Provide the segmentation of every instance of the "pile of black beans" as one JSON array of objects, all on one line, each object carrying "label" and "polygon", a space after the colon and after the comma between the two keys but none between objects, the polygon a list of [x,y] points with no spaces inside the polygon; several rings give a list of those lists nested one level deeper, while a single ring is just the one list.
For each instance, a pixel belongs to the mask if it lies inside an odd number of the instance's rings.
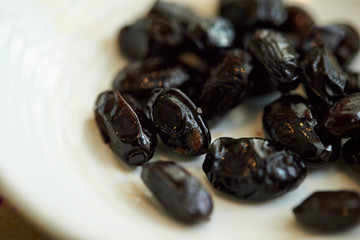
[{"label": "pile of black beans", "polygon": [[[148,162],[152,159],[159,139],[176,153],[191,156],[205,155],[203,170],[212,186],[217,190],[247,201],[266,201],[283,195],[298,187],[305,180],[308,168],[320,168],[342,158],[355,170],[360,172],[360,74],[349,71],[349,65],[359,49],[360,42],[358,33],[352,26],[346,23],[318,26],[305,10],[295,6],[285,6],[281,0],[219,0],[219,15],[208,19],[200,17],[186,7],[158,0],[144,17],[121,29],[117,39],[120,52],[130,62],[115,78],[112,85],[113,89],[100,94],[95,105],[96,121],[103,139],[120,159],[129,165],[142,166],[141,178],[167,212],[175,218],[185,223],[193,223],[208,219],[213,209],[213,203],[210,195],[202,184],[186,170],[173,162],[163,161]],[[316,192],[293,210],[296,218],[300,223],[322,231],[337,231],[357,225],[360,221],[360,196],[357,192],[345,191]],[[214,124],[247,98],[252,98],[277,91],[281,92],[281,97],[264,107],[263,126],[268,138],[238,138],[220,137],[212,142],[208,124]],[[305,89],[307,98],[291,93],[300,85]],[[351,138],[343,146],[341,140]]]}]

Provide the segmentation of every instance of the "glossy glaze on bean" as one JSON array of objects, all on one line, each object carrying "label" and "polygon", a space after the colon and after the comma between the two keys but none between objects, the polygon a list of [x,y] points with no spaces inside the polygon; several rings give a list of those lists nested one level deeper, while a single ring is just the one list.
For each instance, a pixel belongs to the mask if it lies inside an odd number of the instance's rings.
[{"label": "glossy glaze on bean", "polygon": [[323,126],[327,134],[336,137],[341,138],[360,137],[360,92],[350,95],[340,100],[330,107],[323,119]]},{"label": "glossy glaze on bean", "polygon": [[154,196],[165,210],[175,218],[187,224],[192,224],[201,221],[208,220],[213,208],[213,204],[211,196],[198,180],[182,167],[173,162],[156,161],[158,162],[149,163],[145,164],[142,169],[141,177],[146,186],[150,189]]},{"label": "glossy glaze on bean", "polygon": [[209,130],[206,124],[201,117],[201,109],[196,107],[192,101],[184,94],[180,90],[168,88],[160,88],[154,90],[148,104],[150,111],[150,117],[162,141],[176,152],[183,154],[198,155],[204,154],[207,150],[210,144],[211,138]]},{"label": "glossy glaze on bean", "polygon": [[232,49],[226,53],[216,66],[211,69],[211,72],[209,77],[203,86],[202,91],[197,102],[199,107],[202,109],[204,119],[209,119],[215,116],[221,116],[227,113],[243,101],[250,88],[250,83],[248,77],[252,70],[251,57],[247,52],[239,49]]},{"label": "glossy glaze on bean", "polygon": [[128,95],[123,96],[117,91],[107,91],[99,95],[95,105],[95,114],[96,122],[103,138],[104,142],[109,144],[114,153],[122,159],[127,164],[136,166],[141,165],[150,160],[154,153],[157,143],[156,133],[149,119],[145,115],[142,110],[139,103],[132,97]]},{"label": "glossy glaze on bean", "polygon": [[274,82],[278,89],[283,92],[287,92],[296,88],[300,82],[300,76],[301,70],[298,65],[298,55],[295,50],[287,39],[279,32],[274,31],[269,29],[262,29],[255,32],[249,45],[249,49],[257,58],[264,66],[272,78]]},{"label": "glossy glaze on bean", "polygon": [[299,96],[295,95],[291,95],[287,96],[284,96],[264,108],[263,125],[269,137],[279,144],[290,149],[302,157],[308,167],[320,167],[339,158],[340,145],[340,141],[323,137],[320,131],[318,122],[306,100]]},{"label": "glossy glaze on bean", "polygon": [[184,88],[191,84],[190,81],[195,80],[197,74],[195,70],[177,61],[168,61],[162,58],[151,58],[143,61],[138,61],[130,64],[117,75],[113,82],[113,88],[118,90],[122,93],[128,93],[136,97],[141,99],[149,97],[153,89],[161,87]]},{"label": "glossy glaze on bean", "polygon": [[263,201],[275,198],[288,192],[299,186],[306,176],[306,167],[302,160],[295,153],[278,147],[273,141],[264,139],[254,138],[242,138],[238,139],[228,138],[218,138],[212,143],[203,163],[203,169],[213,187],[221,191],[232,195],[238,198],[243,199],[257,201]]},{"label": "glossy glaze on bean", "polygon": [[297,221],[302,224],[310,228],[326,232],[333,232],[347,229],[358,225],[360,221],[360,197],[358,193],[350,191],[325,191],[323,192],[316,192],[303,201],[300,205],[294,208],[293,212]]},{"label": "glossy glaze on bean", "polygon": [[308,97],[313,105],[320,109],[328,107],[345,96],[345,89],[348,79],[348,75],[344,71],[339,63],[328,47],[323,42],[322,37],[317,36],[313,46],[306,55],[302,63],[304,75],[306,90]]}]

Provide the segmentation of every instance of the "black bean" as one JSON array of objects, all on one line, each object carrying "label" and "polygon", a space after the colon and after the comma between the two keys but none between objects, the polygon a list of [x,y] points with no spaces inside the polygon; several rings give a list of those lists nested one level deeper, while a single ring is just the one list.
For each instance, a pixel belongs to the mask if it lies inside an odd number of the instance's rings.
[{"label": "black bean", "polygon": [[251,57],[247,52],[239,49],[232,49],[227,52],[223,58],[219,61],[218,65],[212,68],[209,77],[203,86],[202,91],[197,101],[199,107],[202,109],[204,119],[209,119],[215,116],[221,116],[227,113],[244,100],[247,93],[249,92],[250,84],[248,77],[252,70]]},{"label": "black bean", "polygon": [[303,201],[300,205],[294,208],[293,212],[297,221],[307,227],[326,232],[332,232],[346,229],[358,225],[360,221],[360,197],[358,193],[350,191],[327,191],[323,192],[316,192]]},{"label": "black bean", "polygon": [[183,222],[190,224],[209,219],[211,213],[213,208],[213,203],[211,197],[207,191],[198,180],[183,168],[171,162],[156,161],[158,162],[148,163],[143,166],[141,177],[143,181],[151,191],[164,209],[175,218]]},{"label": "black bean", "polygon": [[306,100],[299,96],[295,95],[290,95],[288,96],[284,96],[265,107],[263,119],[263,125],[268,135],[276,142],[281,145],[290,149],[302,157],[308,167],[320,167],[337,159],[340,153],[340,141],[333,139],[324,137],[321,133],[320,126],[311,109]]},{"label": "black bean", "polygon": [[257,58],[264,66],[274,81],[278,89],[283,92],[287,92],[294,89],[299,85],[300,81],[300,76],[301,70],[298,64],[298,55],[293,47],[289,41],[282,33],[267,29],[262,29],[256,31],[253,36],[249,45],[249,49]]},{"label": "black bean", "polygon": [[360,92],[354,93],[340,100],[330,107],[328,111],[325,115],[323,119],[323,126],[326,133],[330,136],[341,138],[357,137],[360,136]]},{"label": "black bean", "polygon": [[143,164],[151,159],[154,153],[157,144],[156,133],[149,119],[145,115],[142,110],[139,103],[135,99],[129,95],[122,96],[118,91],[107,91],[101,94],[100,94],[96,102],[95,111],[96,122],[102,135],[104,142],[109,144],[114,153],[128,164],[137,166]]},{"label": "black bean", "polygon": [[304,74],[306,90],[308,96],[312,104],[320,110],[321,110],[331,105],[345,96],[345,89],[348,79],[348,75],[344,71],[338,61],[324,42],[322,36],[316,35],[314,42],[310,45],[310,49],[306,55],[302,63]]},{"label": "black bean", "polygon": [[165,144],[170,147],[176,152],[183,154],[196,155],[200,155],[205,153],[209,146],[211,138],[209,130],[201,116],[201,109],[196,107],[190,99],[184,94],[180,90],[168,88],[160,88],[154,90],[148,104],[150,111],[150,117],[160,137]]},{"label": "black bean", "polygon": [[203,163],[203,170],[214,188],[242,199],[261,201],[269,200],[284,194],[298,187],[304,179],[306,175],[306,168],[304,163],[295,153],[278,147],[273,141],[264,139],[254,138],[242,138],[238,139],[226,138],[219,138],[212,143]]}]

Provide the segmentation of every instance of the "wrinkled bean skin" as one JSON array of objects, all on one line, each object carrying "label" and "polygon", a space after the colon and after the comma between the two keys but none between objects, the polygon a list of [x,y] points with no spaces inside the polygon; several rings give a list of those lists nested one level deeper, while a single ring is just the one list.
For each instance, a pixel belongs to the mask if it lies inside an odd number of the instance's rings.
[{"label": "wrinkled bean skin", "polygon": [[201,109],[196,107],[192,101],[184,94],[180,90],[168,88],[160,88],[154,90],[148,104],[150,111],[150,117],[162,141],[176,152],[183,154],[194,155],[200,155],[206,152],[210,144],[211,138],[209,130],[206,124],[201,117]]},{"label": "wrinkled bean skin", "polygon": [[130,25],[126,26],[120,30],[118,37],[118,43],[121,54],[130,60],[140,60],[151,57],[163,56],[168,57],[176,54],[183,42],[184,33],[183,32],[180,25],[175,21],[158,17],[146,17],[148,18],[141,19]]},{"label": "wrinkled bean skin", "polygon": [[263,125],[269,137],[279,144],[290,149],[302,157],[308,167],[313,168],[320,167],[334,161],[339,157],[340,145],[340,141],[329,138],[325,138],[320,131],[320,126],[311,109],[306,100],[299,96],[295,95],[291,95],[287,96],[284,96],[264,108]]},{"label": "wrinkled bean skin", "polygon": [[349,95],[340,100],[330,107],[327,113],[323,119],[323,126],[326,133],[330,136],[341,138],[345,138],[356,137],[360,136],[360,92]]},{"label": "wrinkled bean skin", "polygon": [[164,209],[175,218],[185,223],[190,224],[196,223],[204,220],[208,220],[213,208],[212,198],[207,191],[198,180],[183,168],[171,162],[156,161],[158,162],[148,163],[143,166],[141,177],[146,186],[147,186]]},{"label": "wrinkled bean skin", "polygon": [[342,150],[344,160],[348,163],[349,166],[359,173],[360,173],[360,139],[354,138],[353,138],[349,140],[343,145]]},{"label": "wrinkled bean skin", "polygon": [[298,65],[298,55],[295,51],[291,44],[282,34],[282,33],[267,29],[262,29],[255,32],[249,45],[249,49],[257,58],[264,66],[272,78],[278,90],[283,92],[287,92],[294,89],[299,85],[300,81],[300,76],[301,70]]},{"label": "wrinkled bean skin", "polygon": [[306,92],[311,103],[320,110],[325,108],[331,105],[345,96],[345,89],[348,79],[348,75],[344,71],[333,54],[331,52],[329,48],[318,39],[315,42],[314,46],[306,55],[302,63],[304,73]]},{"label": "wrinkled bean skin", "polygon": [[336,57],[340,64],[344,65],[349,64],[354,57],[358,52],[360,48],[360,39],[359,34],[354,27],[348,24],[336,24],[332,25],[328,25],[320,28],[319,31],[322,35],[324,40],[327,44]]},{"label": "wrinkled bean skin", "polygon": [[243,101],[250,87],[248,76],[252,72],[251,55],[244,51],[239,49],[232,49],[227,52],[223,58],[219,61],[218,65],[212,68],[211,71],[210,76],[205,83],[202,89],[202,91],[196,104],[202,109],[204,119],[209,119],[215,116],[221,116],[227,113]]},{"label": "wrinkled bean skin", "polygon": [[294,208],[293,212],[297,221],[302,224],[310,228],[322,231],[323,232],[332,232],[344,230],[358,225],[360,221],[360,197],[358,193],[350,191],[336,191],[332,192],[328,191],[316,192],[303,201],[300,205]]},{"label": "wrinkled bean skin", "polygon": [[167,61],[161,58],[153,58],[132,63],[122,70],[116,77],[113,82],[113,89],[119,90],[120,93],[128,93],[139,99],[147,99],[150,95],[153,89],[161,87],[170,87],[183,89],[192,83],[189,82],[196,78],[196,71],[185,65],[175,61]]},{"label": "wrinkled bean skin", "polygon": [[202,167],[209,180],[213,187],[221,191],[232,195],[238,198],[255,201],[263,201],[272,199],[284,194],[298,187],[304,179],[306,175],[306,168],[304,163],[297,155],[290,151],[278,147],[273,141],[264,139],[254,138],[243,138],[239,139],[225,138],[219,138],[213,142],[206,156]]},{"label": "wrinkled bean skin", "polygon": [[114,153],[122,159],[126,163],[130,165],[137,166],[141,165],[150,160],[154,153],[157,143],[156,133],[150,121],[143,112],[138,102],[134,98],[129,95],[122,96],[118,91],[108,91],[99,95],[95,107],[95,114],[96,122],[103,138],[104,142],[109,144]]},{"label": "wrinkled bean skin", "polygon": [[220,15],[229,19],[237,30],[252,28],[256,26],[278,26],[285,22],[287,17],[287,13],[284,5],[282,0],[241,0],[243,1],[235,0],[220,0]]}]

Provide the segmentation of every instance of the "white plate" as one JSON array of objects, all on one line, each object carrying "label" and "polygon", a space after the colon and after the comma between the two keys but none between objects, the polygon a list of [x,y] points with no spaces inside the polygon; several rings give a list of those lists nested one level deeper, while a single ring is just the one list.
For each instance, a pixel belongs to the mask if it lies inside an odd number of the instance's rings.
[{"label": "white plate", "polygon": [[[217,193],[209,185],[201,169],[203,157],[187,161],[165,150],[154,158],[176,160],[200,178],[210,190],[214,198],[215,207],[210,221],[196,226],[184,226],[174,221],[154,206],[151,195],[140,180],[139,169],[133,170],[117,162],[109,147],[103,144],[94,122],[93,105],[98,93],[109,88],[113,77],[125,63],[119,56],[116,49],[115,36],[120,26],[134,20],[146,12],[153,2],[149,0],[134,1],[114,0],[99,1],[91,0],[13,0],[0,2],[0,77],[1,81],[0,108],[1,123],[0,128],[1,138],[0,183],[17,205],[24,210],[27,217],[53,235],[63,239],[185,239],[294,239],[321,239],[321,236],[301,229],[294,221],[291,209],[312,192],[323,189],[350,189],[360,191],[360,177],[347,167],[340,164],[336,164],[317,171],[311,171],[305,182],[296,190],[275,200],[262,204],[245,204]],[[222,136],[238,137],[258,135],[261,128],[262,101],[248,102],[229,115],[224,122],[212,130],[213,139]],[[320,23],[339,21],[351,22],[360,30],[360,2],[356,0],[331,1],[319,0],[296,0],[300,4],[304,4],[317,18]],[[215,11],[216,0],[188,1],[184,2],[203,15],[209,15]],[[360,227],[334,236],[323,236],[324,239],[356,239],[360,233]]]}]

